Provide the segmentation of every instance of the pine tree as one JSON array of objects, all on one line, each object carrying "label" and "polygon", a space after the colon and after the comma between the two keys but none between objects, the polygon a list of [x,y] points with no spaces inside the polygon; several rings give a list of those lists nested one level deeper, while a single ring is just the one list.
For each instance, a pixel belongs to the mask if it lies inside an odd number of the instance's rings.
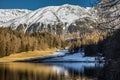
[{"label": "pine tree", "polygon": [[4,45],[1,41],[0,44],[0,57],[1,57],[5,56],[5,52]]}]

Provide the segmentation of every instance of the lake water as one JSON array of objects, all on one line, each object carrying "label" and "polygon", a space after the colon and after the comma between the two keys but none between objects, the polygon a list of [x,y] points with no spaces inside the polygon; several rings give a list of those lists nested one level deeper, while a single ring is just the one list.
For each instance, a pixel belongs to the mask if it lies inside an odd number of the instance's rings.
[{"label": "lake water", "polygon": [[98,76],[100,71],[102,70],[104,66],[103,64],[91,63],[43,63],[45,64],[41,63],[0,63],[0,80],[99,80],[99,76]]}]

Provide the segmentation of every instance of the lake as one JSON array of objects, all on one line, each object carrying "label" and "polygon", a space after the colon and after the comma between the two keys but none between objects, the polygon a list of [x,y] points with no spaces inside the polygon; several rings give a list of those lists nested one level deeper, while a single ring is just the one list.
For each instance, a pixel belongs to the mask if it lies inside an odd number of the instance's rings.
[{"label": "lake", "polygon": [[19,63],[15,62],[17,63],[0,63],[0,80],[98,80],[98,76],[100,71],[102,70],[104,66],[103,64],[93,63]]}]

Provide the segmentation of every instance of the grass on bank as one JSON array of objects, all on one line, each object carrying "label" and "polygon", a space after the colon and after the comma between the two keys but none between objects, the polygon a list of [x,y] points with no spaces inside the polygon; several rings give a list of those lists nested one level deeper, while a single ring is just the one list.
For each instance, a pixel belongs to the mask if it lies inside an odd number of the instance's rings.
[{"label": "grass on bank", "polygon": [[36,51],[38,50],[34,51],[31,51],[18,53],[17,54],[15,53],[8,56],[7,56],[0,58],[0,62],[10,62],[18,60],[21,60],[34,58],[46,56],[53,54],[54,51],[58,49],[47,49],[43,51]]}]

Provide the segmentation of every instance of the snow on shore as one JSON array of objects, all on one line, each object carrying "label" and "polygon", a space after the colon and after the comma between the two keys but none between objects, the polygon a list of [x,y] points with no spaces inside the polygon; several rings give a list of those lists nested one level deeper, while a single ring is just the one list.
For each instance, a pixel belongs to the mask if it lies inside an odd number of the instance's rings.
[{"label": "snow on shore", "polygon": [[70,52],[66,49],[62,50],[58,50],[56,51],[51,55],[56,56],[63,56],[68,53]]},{"label": "snow on shore", "polygon": [[42,61],[45,62],[58,62],[56,61],[60,62],[64,62],[65,61],[70,62],[74,61],[75,63],[75,61],[82,62],[95,62],[96,61],[96,57],[94,57],[84,56],[84,52],[73,53],[69,53],[68,50],[59,50],[55,52],[54,51],[53,55],[50,55],[55,57],[49,59],[49,58]]},{"label": "snow on shore", "polygon": [[98,56],[92,57],[88,56],[84,56],[85,53],[84,52],[72,53],[69,52],[68,49],[63,49],[65,50],[59,50],[55,51],[52,55],[48,56],[41,57],[30,59],[20,61],[22,60],[19,61],[22,62],[38,62],[42,63],[40,62],[44,63],[45,61],[45,63],[60,62],[100,62],[98,61],[102,62],[100,61],[104,62],[104,57],[96,57]]}]

